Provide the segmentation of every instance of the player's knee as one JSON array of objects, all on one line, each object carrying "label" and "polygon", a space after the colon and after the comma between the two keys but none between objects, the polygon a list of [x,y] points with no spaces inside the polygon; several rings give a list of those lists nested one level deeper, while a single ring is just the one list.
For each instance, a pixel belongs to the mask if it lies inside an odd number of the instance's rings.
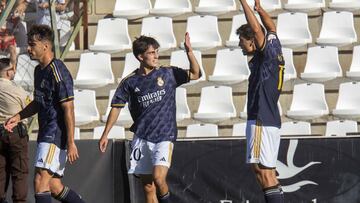
[{"label": "player's knee", "polygon": [[154,178],[154,182],[157,187],[161,187],[165,185],[166,185],[166,181],[165,177],[159,175],[155,175]]},{"label": "player's knee", "polygon": [[34,179],[35,192],[38,193],[46,191],[49,191],[50,190],[48,181],[47,181],[39,175],[36,175]]},{"label": "player's knee", "polygon": [[50,191],[53,196],[56,196],[62,192],[63,188],[63,186],[60,186],[56,184],[51,184],[50,182]]}]

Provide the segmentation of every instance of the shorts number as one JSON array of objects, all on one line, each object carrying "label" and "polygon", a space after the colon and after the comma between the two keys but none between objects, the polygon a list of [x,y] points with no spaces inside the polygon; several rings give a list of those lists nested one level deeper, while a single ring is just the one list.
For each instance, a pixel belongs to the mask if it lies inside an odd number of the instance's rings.
[{"label": "shorts number", "polygon": [[133,160],[139,161],[141,157],[141,153],[140,148],[135,148],[133,151],[133,156],[131,156],[135,159]]}]

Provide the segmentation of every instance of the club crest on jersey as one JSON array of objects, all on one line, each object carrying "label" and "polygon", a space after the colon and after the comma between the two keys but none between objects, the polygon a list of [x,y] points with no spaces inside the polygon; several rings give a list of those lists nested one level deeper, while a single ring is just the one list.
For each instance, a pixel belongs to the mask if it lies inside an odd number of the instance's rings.
[{"label": "club crest on jersey", "polygon": [[164,81],[160,76],[159,78],[158,76],[157,81],[158,86],[160,86],[160,87],[164,85]]},{"label": "club crest on jersey", "polygon": [[282,62],[283,61],[283,57],[282,54],[279,54],[278,57],[278,61]]}]

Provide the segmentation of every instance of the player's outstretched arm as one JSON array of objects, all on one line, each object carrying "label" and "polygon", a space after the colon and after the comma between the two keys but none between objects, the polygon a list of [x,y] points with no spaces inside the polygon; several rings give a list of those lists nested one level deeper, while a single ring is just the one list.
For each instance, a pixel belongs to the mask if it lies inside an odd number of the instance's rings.
[{"label": "player's outstretched arm", "polygon": [[28,105],[21,111],[12,117],[7,120],[4,125],[5,129],[10,132],[13,132],[13,128],[23,119],[25,119],[32,116],[38,112],[38,108],[36,103],[37,102],[33,101]]},{"label": "player's outstretched arm", "polygon": [[258,12],[260,16],[262,22],[268,32],[276,32],[276,27],[274,23],[268,13],[264,10],[260,4],[260,0],[255,0],[255,3],[254,10]]},{"label": "player's outstretched arm", "polygon": [[257,48],[259,48],[263,47],[265,37],[265,33],[264,33],[262,28],[260,24],[256,18],[255,15],[250,7],[247,3],[246,0],[240,0],[240,2],[243,8],[247,22],[255,33],[255,43]]},{"label": "player's outstretched arm", "polygon": [[187,31],[185,34],[185,39],[184,46],[186,51],[190,66],[190,79],[193,80],[199,79],[201,76],[200,67],[196,59],[191,46],[189,33]]},{"label": "player's outstretched arm", "polygon": [[74,163],[79,157],[78,151],[74,140],[75,119],[74,112],[74,101],[72,100],[64,102],[63,103],[62,101],[61,106],[64,112],[64,119],[66,128],[67,136],[67,154],[70,164]]},{"label": "player's outstretched arm", "polygon": [[107,139],[108,134],[113,126],[117,120],[121,110],[121,108],[118,108],[112,107],[110,112],[105,126],[104,131],[99,141],[99,149],[103,154],[106,150],[108,142],[108,137]]}]

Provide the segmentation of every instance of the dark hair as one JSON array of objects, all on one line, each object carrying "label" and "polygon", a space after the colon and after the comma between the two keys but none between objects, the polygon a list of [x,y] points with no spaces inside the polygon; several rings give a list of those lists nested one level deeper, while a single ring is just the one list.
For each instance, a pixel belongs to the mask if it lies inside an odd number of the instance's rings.
[{"label": "dark hair", "polygon": [[10,66],[10,64],[11,60],[8,58],[1,58],[0,61],[0,72],[1,72]]},{"label": "dark hair", "polygon": [[35,25],[31,26],[30,30],[27,35],[28,36],[28,40],[32,40],[35,39],[41,41],[49,41],[52,45],[54,37],[54,36],[53,32],[49,26],[45,25]]},{"label": "dark hair", "polygon": [[254,39],[255,37],[255,33],[252,29],[249,24],[245,24],[241,25],[236,31],[236,34],[248,40]]},{"label": "dark hair", "polygon": [[132,47],[134,56],[137,58],[139,54],[141,54],[145,53],[147,49],[151,46],[155,49],[159,48],[160,46],[157,40],[151,37],[146,36],[142,35],[140,37],[136,38],[133,42]]}]

